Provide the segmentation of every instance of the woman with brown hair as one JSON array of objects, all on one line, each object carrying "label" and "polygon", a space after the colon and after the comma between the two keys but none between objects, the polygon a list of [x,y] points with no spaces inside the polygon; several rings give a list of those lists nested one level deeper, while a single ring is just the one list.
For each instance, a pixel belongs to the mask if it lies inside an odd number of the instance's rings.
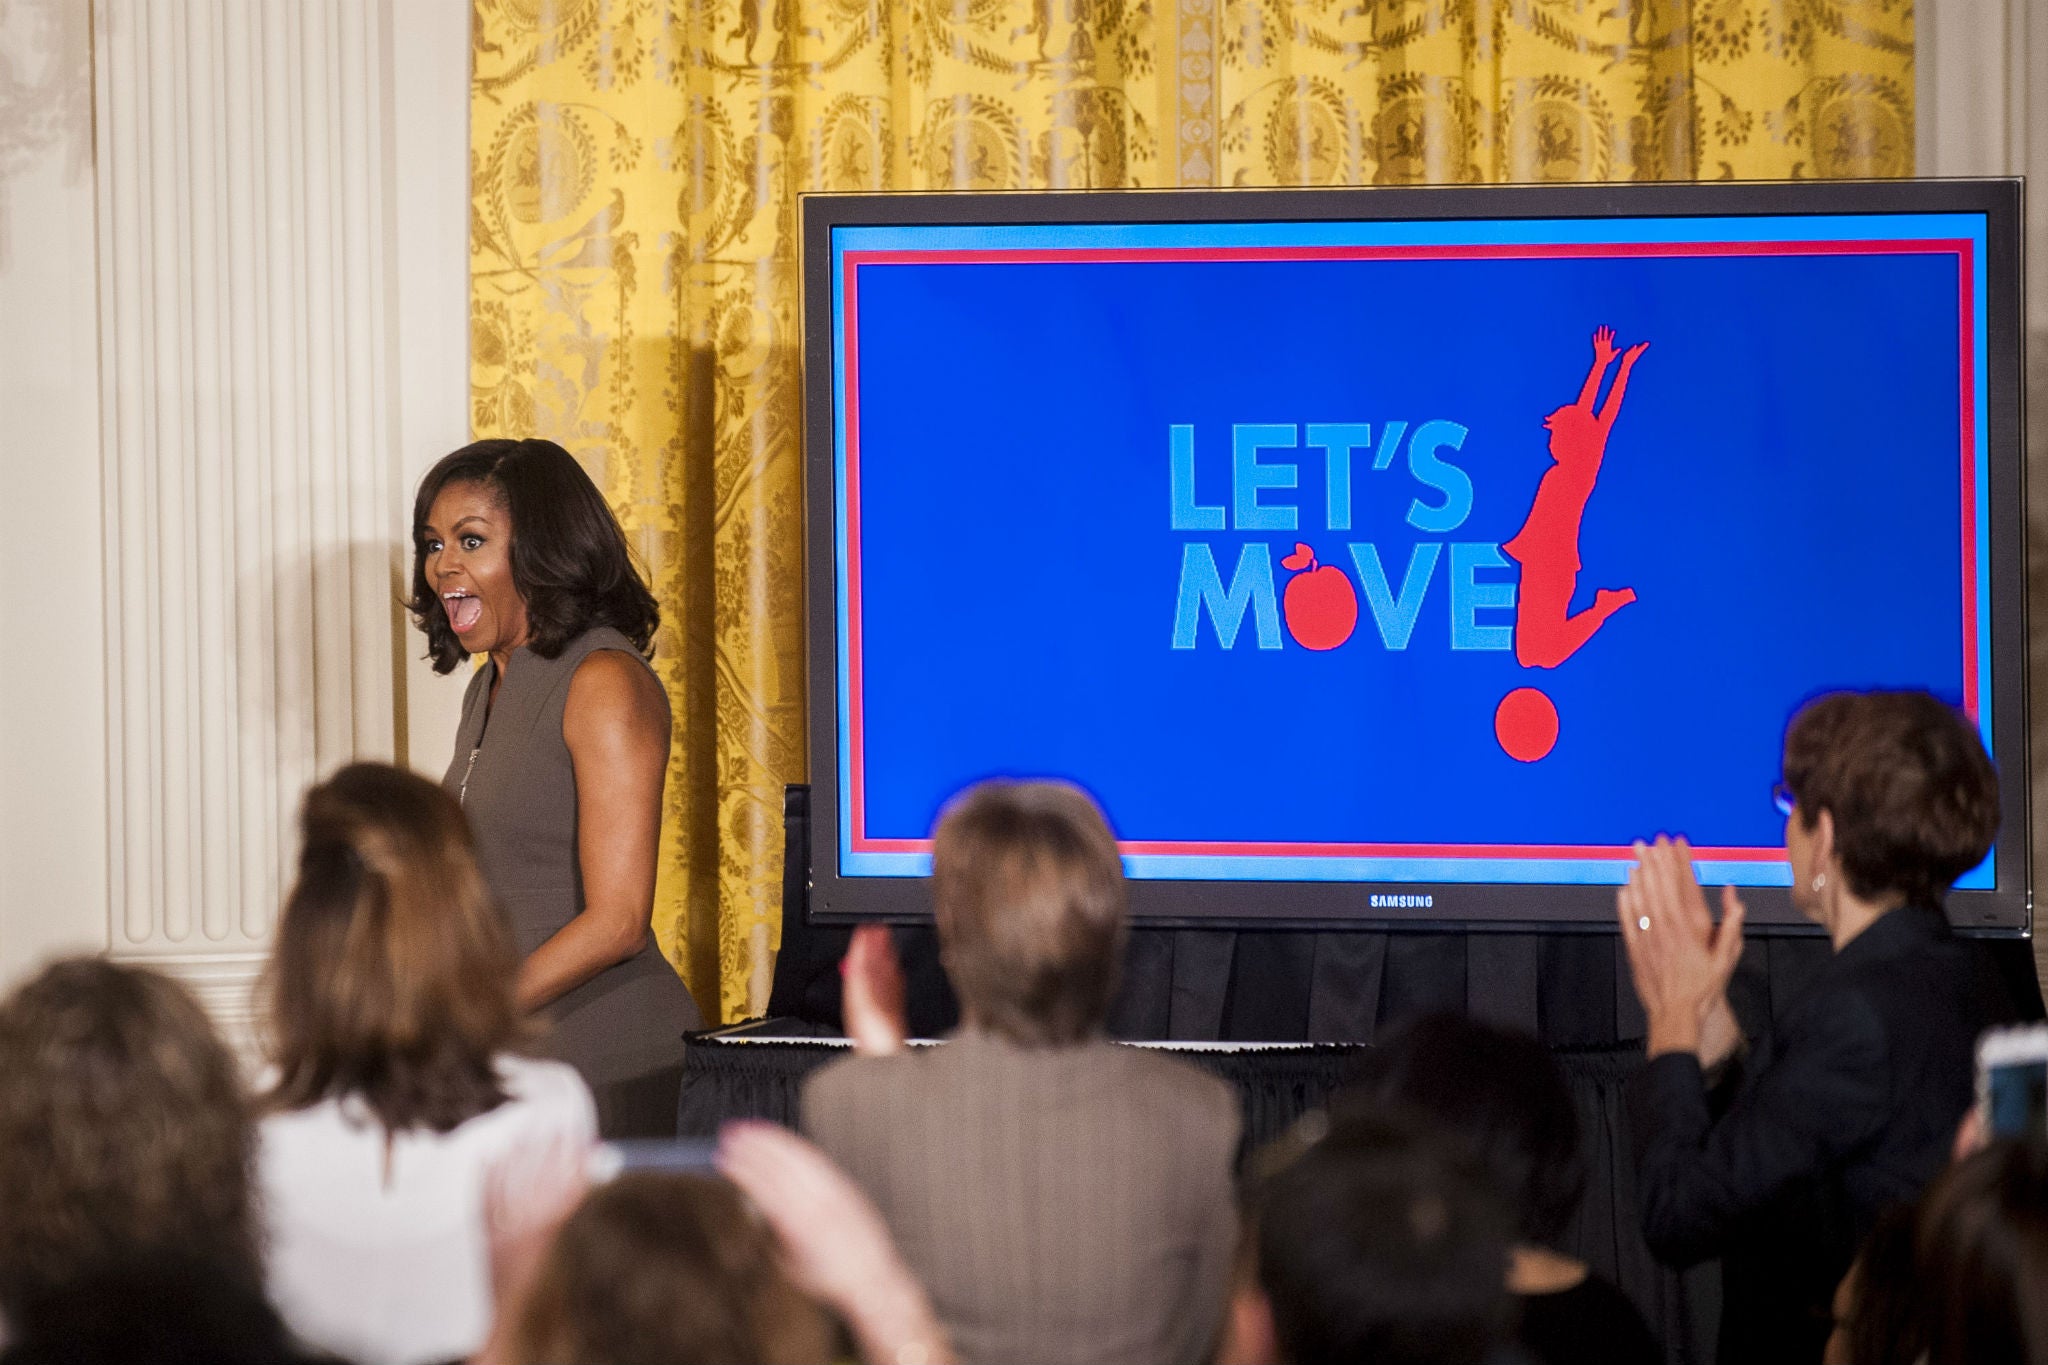
[{"label": "woman with brown hair", "polygon": [[[769,1123],[742,1120],[722,1129],[716,1159],[719,1176],[636,1170],[585,1192],[590,1163],[551,1151],[502,1172],[494,1185],[494,1243],[502,1316],[477,1365],[721,1365],[729,1362],[794,1365],[840,1358],[839,1327],[868,1365],[950,1365],[955,1356],[922,1288],[905,1265],[874,1206],[822,1152],[794,1134]],[[516,1212],[504,1204],[515,1183],[525,1194]]]},{"label": "woman with brown hair", "polygon": [[835,1358],[831,1320],[793,1285],[781,1268],[775,1237],[730,1184],[712,1178],[636,1172],[599,1187],[574,1211],[553,1239],[522,1310],[512,1357],[525,1365],[717,1365],[721,1362],[754,1362],[758,1365],[807,1365]]},{"label": "woman with brown hair", "polygon": [[517,1055],[524,1027],[512,990],[517,960],[507,927],[477,868],[462,813],[450,796],[423,778],[383,765],[356,763],[311,790],[304,801],[299,875],[284,909],[268,972],[273,1067],[259,1143],[272,1293],[291,1326],[309,1343],[368,1364],[444,1360],[467,1355],[486,1339],[492,1308],[483,1199],[488,1172],[525,1151],[594,1140],[595,1118],[589,1091],[570,1066]]},{"label": "woman with brown hair", "polygon": [[672,719],[665,691],[648,663],[660,615],[609,505],[572,456],[550,440],[478,440],[444,458],[423,477],[415,500],[412,610],[437,671],[447,673],[483,655],[471,677],[444,786],[468,814],[483,875],[510,918],[515,940],[518,1006],[548,1019],[547,1052],[574,1065],[592,1088],[606,1137],[674,1135],[684,1032],[702,1023],[688,991],[652,939],[651,924]]},{"label": "woman with brown hair", "polygon": [[1646,1015],[1648,1063],[1629,1094],[1644,1231],[1652,1251],[1677,1265],[1720,1256],[1724,1283],[1719,1359],[1730,1362],[1818,1362],[1831,1327],[1831,1300],[1859,1245],[1886,1206],[1913,1199],[1942,1167],[1972,1094],[1973,1050],[1979,1032],[2010,1017],[2014,1003],[1977,946],[1952,935],[1941,905],[1954,881],[1986,857],[2000,824],[1996,774],[1974,729],[1959,713],[1923,692],[1832,693],[1801,709],[1786,731],[1781,791],[1794,905],[1827,932],[1835,954],[1753,1050],[1747,1053],[1726,990],[1742,949],[1743,903],[1726,887],[1717,924],[1698,888],[1684,840],[1644,845],[1617,902],[1625,948]]},{"label": "woman with brown hair", "polygon": [[283,1327],[263,1296],[251,1180],[254,1134],[234,1060],[188,992],[156,973],[99,959],[74,959],[48,966],[0,1006],[0,1314],[5,1316],[8,1362],[201,1359],[229,1364],[282,1361],[294,1354]]}]

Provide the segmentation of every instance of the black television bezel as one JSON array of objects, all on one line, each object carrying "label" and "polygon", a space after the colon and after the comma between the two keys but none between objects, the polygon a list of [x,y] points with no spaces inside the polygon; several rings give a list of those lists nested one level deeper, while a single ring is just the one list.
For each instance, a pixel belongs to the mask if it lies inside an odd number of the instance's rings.
[{"label": "black television bezel", "polygon": [[[1994,859],[1995,888],[1952,892],[1946,910],[1957,928],[1991,937],[2031,934],[2028,756],[2021,180],[1985,179],[1403,187],[807,194],[801,197],[808,736],[814,837],[807,915],[814,924],[930,921],[929,878],[839,876],[834,505],[830,231],[850,226],[1322,221],[1983,213],[1987,224],[1986,287],[1991,651],[1990,705],[2004,819]],[[1558,884],[1132,880],[1133,920],[1154,927],[1475,931],[1614,931],[1613,887]],[[1754,932],[1814,933],[1782,888],[1749,888],[1743,893]],[[1393,909],[1369,905],[1373,894],[1426,899],[1425,907]]]}]

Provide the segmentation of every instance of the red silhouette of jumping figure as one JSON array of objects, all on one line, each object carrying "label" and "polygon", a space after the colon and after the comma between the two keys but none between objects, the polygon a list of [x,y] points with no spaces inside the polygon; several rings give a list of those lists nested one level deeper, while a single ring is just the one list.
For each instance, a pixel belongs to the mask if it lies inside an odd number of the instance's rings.
[{"label": "red silhouette of jumping figure", "polygon": [[1596,413],[1595,404],[1604,376],[1617,357],[1612,329],[1603,325],[1593,334],[1594,361],[1575,403],[1552,412],[1544,420],[1554,465],[1542,477],[1526,521],[1519,532],[1501,548],[1521,565],[1514,634],[1516,659],[1524,667],[1555,668],[1579,650],[1614,613],[1637,599],[1633,588],[1599,589],[1591,606],[1573,616],[1569,609],[1582,565],[1579,554],[1580,524],[1599,474],[1610,433],[1621,408],[1630,373],[1650,343],[1641,341],[1620,354],[1620,364],[1604,403]]}]

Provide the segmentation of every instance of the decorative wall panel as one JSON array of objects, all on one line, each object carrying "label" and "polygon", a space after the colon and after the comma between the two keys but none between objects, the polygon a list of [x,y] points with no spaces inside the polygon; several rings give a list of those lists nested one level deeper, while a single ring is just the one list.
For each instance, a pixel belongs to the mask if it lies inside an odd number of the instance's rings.
[{"label": "decorative wall panel", "polygon": [[392,755],[404,520],[397,488],[388,186],[392,139],[385,88],[389,14],[384,0],[98,0],[93,11],[107,642],[111,950],[187,978],[232,1031],[249,1025],[248,985],[259,970],[294,857],[296,806],[306,785],[351,758]]}]

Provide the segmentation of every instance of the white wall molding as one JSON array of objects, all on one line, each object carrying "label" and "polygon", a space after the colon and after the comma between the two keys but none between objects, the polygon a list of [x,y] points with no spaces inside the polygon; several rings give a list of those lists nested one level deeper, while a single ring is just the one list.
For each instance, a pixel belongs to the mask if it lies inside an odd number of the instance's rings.
[{"label": "white wall molding", "polygon": [[266,950],[294,852],[296,808],[305,786],[350,758],[393,756],[401,530],[390,273],[388,0],[96,0],[93,13],[106,645],[110,949],[116,957],[158,965],[198,988],[226,1025],[247,1032],[247,987]]},{"label": "white wall molding", "polygon": [[1922,0],[1915,12],[1916,132],[1916,172],[1925,177],[2023,174],[2029,99],[2025,81],[2028,58],[2029,0]]},{"label": "white wall molding", "polygon": [[5,494],[0,496],[0,639],[8,643],[8,663],[0,672],[0,990],[50,957],[105,949],[108,943],[101,544],[94,206],[91,15],[74,0],[0,0],[0,320],[0,428],[5,431]]},{"label": "white wall molding", "polygon": [[[1917,170],[1926,176],[2023,175],[2029,179],[2026,213],[2027,298],[2025,302],[2029,568],[2032,845],[2036,888],[2048,880],[2048,555],[2041,548],[2048,543],[2048,10],[2037,0],[1920,0],[1916,15]],[[2036,960],[2048,980],[2048,934],[2036,930]],[[2037,927],[2046,908],[2037,889]]]},{"label": "white wall molding", "polygon": [[257,989],[268,959],[267,951],[246,951],[233,953],[111,954],[114,960],[135,963],[165,973],[182,983],[207,1011],[223,1039],[250,1065],[252,1075],[260,1058],[263,1017]]},{"label": "white wall molding", "polygon": [[[470,173],[469,119],[472,6],[468,0],[402,0],[391,16],[393,128],[405,131],[393,150],[395,224],[393,266],[398,351],[401,479],[396,495],[401,541],[417,481],[431,464],[470,439],[469,309]],[[438,780],[450,762],[467,677],[437,675],[424,658],[424,639],[416,632],[406,632],[400,746],[404,762]]]}]

